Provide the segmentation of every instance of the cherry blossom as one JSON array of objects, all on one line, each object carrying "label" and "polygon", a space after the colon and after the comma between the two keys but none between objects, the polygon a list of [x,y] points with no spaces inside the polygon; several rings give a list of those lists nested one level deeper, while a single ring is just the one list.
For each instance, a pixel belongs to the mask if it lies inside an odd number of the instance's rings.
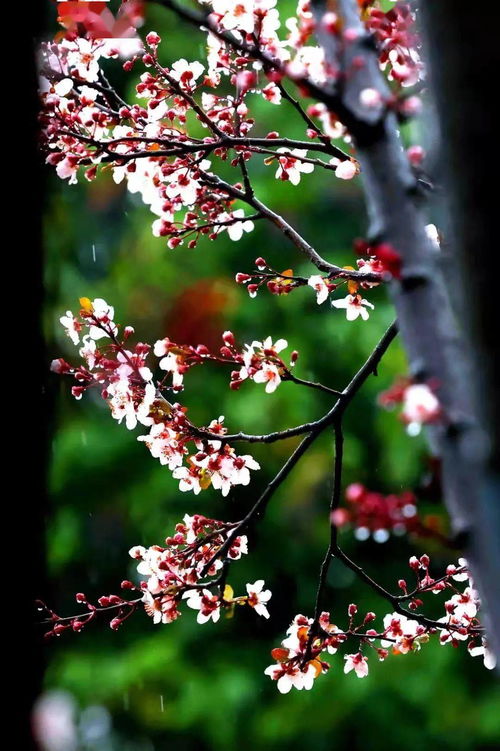
[{"label": "cherry blossom", "polygon": [[362,654],[358,652],[359,653],[345,655],[344,673],[348,673],[353,670],[356,674],[358,678],[362,678],[367,676],[369,671],[368,663],[366,658]]},{"label": "cherry blossom", "polygon": [[263,590],[264,584],[264,580],[259,580],[252,584],[247,584],[246,587],[248,595],[248,604],[260,615],[268,619],[270,616],[266,604],[272,596],[270,590]]},{"label": "cherry blossom", "polygon": [[[347,297],[332,301],[333,308],[345,309],[347,320],[367,319],[374,306],[358,292],[401,277],[403,257],[389,242],[354,241],[358,269],[324,261],[286,221],[256,197],[252,183],[254,164],[272,165],[277,179],[296,185],[316,168],[345,181],[355,178],[364,162],[356,159],[357,138],[322,101],[302,109],[301,95],[330,102],[335,82],[345,83],[364,61],[355,57],[352,72],[328,63],[313,33],[326,30],[344,50],[359,40],[359,31],[344,27],[339,13],[329,9],[317,29],[309,0],[299,0],[296,14],[281,25],[276,0],[201,0],[208,6],[207,56],[205,61],[181,59],[165,66],[157,52],[162,39],[154,32],[147,33],[145,50],[132,38],[136,58],[124,62],[125,71],[141,65],[132,102],[127,102],[109,86],[100,63],[104,57],[117,58],[120,44],[79,38],[73,29],[62,41],[44,44],[40,54],[41,144],[47,164],[71,186],[83,175],[90,182],[105,170],[151,210],[152,233],[172,250],[184,245],[193,250],[199,241],[238,240],[254,229],[254,220],[272,221],[324,275],[299,276],[291,269],[273,270],[261,256],[255,261],[256,271],[235,275],[252,298],[263,285],[274,295],[286,295],[302,286],[313,287],[319,305],[339,286],[346,283]],[[59,320],[82,360],[75,366],[58,357],[51,363],[52,372],[73,379],[72,393],[77,400],[90,390],[104,398],[114,420],[131,430],[143,424],[150,432],[137,438],[179,483],[179,491],[197,496],[210,487],[227,497],[237,485],[247,486],[259,464],[250,454],[238,454],[232,443],[243,440],[269,442],[277,436],[230,435],[222,415],[201,427],[192,423],[186,407],[172,399],[183,390],[191,367],[230,367],[229,387],[236,391],[245,380],[264,385],[269,394],[285,381],[323,390],[340,398],[350,393],[298,378],[292,370],[299,353],[292,352],[286,364],[281,353],[289,344],[269,337],[239,346],[232,331],[224,331],[220,348],[176,343],[165,337],[151,344],[133,341],[134,328],[114,323],[114,309],[103,298],[83,298],[78,316],[69,311]],[[350,604],[343,624],[320,607],[326,599],[324,570],[321,574],[313,617],[296,614],[265,672],[282,692],[311,689],[316,679],[328,672],[332,658],[360,678],[368,676],[370,654],[379,659],[416,652],[434,637],[441,645],[466,646],[471,657],[482,656],[488,669],[495,663],[479,619],[481,604],[464,558],[436,574],[426,553],[409,558],[410,580],[397,579],[397,596],[360,572],[386,604],[379,613],[360,614],[357,604]],[[223,522],[188,513],[161,545],[131,547],[140,582],[123,581],[120,589],[135,593],[134,600],[113,594],[100,597],[96,606],[81,592],[75,599],[88,610],[78,617],[63,618],[43,606],[51,626],[47,636],[58,636],[68,629],[78,632],[109,609],[115,614],[109,625],[114,630],[139,608],[157,624],[170,624],[179,618],[184,606],[197,611],[197,623],[218,622],[223,610],[229,614],[245,605],[267,620],[270,595],[262,579],[246,584],[246,594],[236,595],[226,581],[234,563],[249,551],[247,533],[267,501],[275,480],[256,499],[239,522]],[[392,112],[403,122],[420,111],[421,99],[403,90],[425,79],[413,7],[400,1],[387,12],[372,3],[363,3],[363,22],[391,90],[387,99],[370,85],[355,94],[357,103],[373,114]],[[446,541],[439,529],[427,525],[410,490],[386,495],[353,482],[346,490],[347,507],[332,504],[331,525],[353,528],[355,539],[385,542],[395,533]],[[434,385],[404,379],[379,399],[385,406],[402,405],[401,417],[411,433],[443,417]],[[257,122],[254,116],[263,98],[274,105],[293,106],[305,135],[296,139]],[[426,600],[441,596],[445,615],[434,620],[422,610]],[[314,437],[322,420],[280,432],[279,438],[305,434]],[[425,153],[415,144],[406,152],[418,179]],[[437,250],[440,234],[432,224],[425,229],[430,242]],[[289,84],[300,96],[295,103]]]},{"label": "cherry blossom", "polygon": [[215,623],[220,619],[220,604],[218,596],[213,596],[209,590],[204,589],[200,592],[194,590],[190,590],[184,593],[183,597],[186,601],[187,606],[198,611],[197,620],[198,624],[203,624],[211,620]]},{"label": "cherry blossom", "polygon": [[407,423],[410,434],[414,435],[418,433],[422,425],[426,423],[432,422],[439,418],[441,411],[439,400],[427,384],[412,384],[405,389],[403,397],[403,409],[401,415],[403,420]]},{"label": "cherry blossom", "polygon": [[469,643],[468,648],[469,653],[472,657],[481,656],[483,657],[483,662],[485,667],[490,670],[494,669],[496,667],[497,661],[494,653],[488,648],[486,640],[483,639],[481,645],[479,646],[474,645],[474,641]]},{"label": "cherry blossom", "polygon": [[65,316],[60,317],[60,322],[65,329],[68,336],[75,346],[79,343],[80,339],[79,335],[82,328],[82,324],[78,319],[74,317],[71,311],[67,311]]},{"label": "cherry blossom", "polygon": [[335,175],[340,179],[346,180],[350,180],[356,176],[358,172],[358,169],[356,165],[352,160],[348,160],[340,161],[334,158],[329,162],[333,164],[338,162],[337,166],[335,170]]},{"label": "cherry blossom", "polygon": [[277,179],[288,180],[294,185],[298,185],[301,178],[301,174],[308,174],[314,171],[314,164],[307,162],[301,161],[302,158],[307,156],[307,151],[299,149],[290,150],[286,148],[280,148],[276,151],[285,155],[279,157],[279,166],[275,175]]},{"label": "cherry blossom", "polygon": [[[254,223],[250,220],[245,220],[244,218],[245,214],[243,209],[238,209],[229,214],[221,214],[219,217],[219,221],[231,221],[231,222],[227,227],[227,233],[231,240],[236,241],[240,240],[244,233],[251,232],[254,228]],[[241,221],[232,221],[233,220],[239,220],[241,217]]]},{"label": "cherry blossom", "polygon": [[253,377],[253,380],[257,383],[265,383],[266,385],[265,389],[266,393],[273,393],[281,382],[280,374],[277,368],[274,364],[270,363],[264,365],[261,369],[257,371]]},{"label": "cherry blossom", "polygon": [[420,517],[417,499],[414,493],[408,490],[398,494],[392,493],[387,495],[368,489],[360,483],[352,483],[345,489],[345,497],[348,507],[340,506],[332,512],[331,523],[340,528],[351,526],[354,531],[354,535],[357,540],[363,541],[372,537],[375,542],[383,543],[388,541],[391,533],[397,535],[409,534],[424,537],[439,537],[439,530],[427,525],[425,518]]},{"label": "cherry blossom", "polygon": [[183,87],[189,90],[191,89],[194,83],[202,74],[205,67],[198,62],[189,63],[184,59],[180,59],[172,64],[170,71],[170,76],[175,80],[179,81]]},{"label": "cherry blossom", "polygon": [[349,322],[355,320],[360,316],[365,321],[369,318],[369,314],[365,307],[374,308],[374,305],[368,301],[364,299],[358,294],[348,294],[344,299],[338,300],[333,300],[331,303],[333,307],[346,310],[346,317]]},{"label": "cherry blossom", "polygon": [[272,665],[265,669],[264,673],[277,681],[277,687],[280,693],[285,694],[289,693],[292,688],[310,690],[313,686],[314,680],[316,676],[316,671],[313,665],[308,665],[304,671],[298,667],[286,668],[279,665]]},{"label": "cherry blossom", "polygon": [[317,303],[321,304],[327,300],[330,290],[328,285],[324,278],[320,275],[314,275],[308,278],[308,285],[312,287],[316,291],[317,295]]},{"label": "cherry blossom", "polygon": [[282,95],[277,85],[271,82],[266,86],[262,89],[262,94],[264,98],[268,101],[273,104],[279,105],[281,101]]}]

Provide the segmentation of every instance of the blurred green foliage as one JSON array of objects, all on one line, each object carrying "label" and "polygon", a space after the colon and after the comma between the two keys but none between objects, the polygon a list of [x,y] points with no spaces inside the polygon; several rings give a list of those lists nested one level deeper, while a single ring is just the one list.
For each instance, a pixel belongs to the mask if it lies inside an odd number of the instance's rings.
[{"label": "blurred green foliage", "polygon": [[[331,672],[318,680],[313,691],[280,695],[263,671],[295,613],[312,614],[318,572],[329,532],[327,512],[332,468],[332,435],[326,435],[313,446],[275,496],[251,544],[251,554],[232,568],[230,579],[235,589],[262,577],[273,592],[270,622],[239,609],[234,619],[199,627],[190,611],[174,624],[159,627],[140,612],[115,634],[104,622],[76,635],[49,644],[46,688],[70,691],[81,709],[98,704],[107,708],[113,718],[111,735],[82,743],[82,748],[117,751],[265,749],[384,749],[472,751],[498,748],[500,741],[499,691],[493,676],[462,650],[430,643],[417,655],[390,658],[381,665],[370,659],[370,676],[364,680],[342,675],[342,656],[333,657]],[[265,337],[285,337],[300,354],[296,374],[343,388],[390,323],[394,313],[381,288],[368,293],[376,307],[368,322],[347,323],[342,312],[316,306],[315,295],[307,288],[279,298],[263,292],[253,301],[233,280],[235,272],[253,269],[253,259],[262,254],[273,267],[308,275],[314,272],[280,233],[262,221],[237,244],[224,234],[214,243],[204,239],[195,250],[167,250],[165,242],[150,235],[153,217],[142,203],[104,176],[95,183],[67,186],[50,174],[46,214],[46,327],[48,356],[74,358],[74,350],[57,322],[66,309],[77,310],[79,296],[102,297],[115,306],[117,322],[134,325],[139,340],[152,342],[165,334],[179,341],[216,343],[220,332],[230,328],[241,343]],[[50,475],[51,505],[47,535],[54,608],[64,614],[77,612],[73,593],[84,590],[91,599],[117,589],[122,578],[134,576],[134,566],[126,554],[131,545],[160,543],[187,511],[225,519],[240,519],[294,448],[296,440],[249,448],[263,466],[247,489],[241,486],[226,499],[210,489],[198,497],[178,492],[177,483],[124,426],[115,424],[102,400],[89,396],[76,403],[69,394],[68,382],[54,376],[50,383],[56,407]],[[368,381],[346,415],[344,484],[359,480],[374,489],[391,492],[418,485],[427,468],[424,440],[407,437],[397,417],[376,407],[376,395],[406,369],[400,342],[394,343],[382,362],[378,378]],[[352,239],[363,234],[365,218],[359,181],[344,183],[316,170],[295,187],[275,180],[274,170],[255,158],[250,168],[258,196],[284,215],[322,254],[340,264],[353,263]],[[204,424],[223,413],[230,431],[266,432],[320,417],[331,405],[327,395],[285,383],[271,396],[251,382],[235,393],[228,388],[228,373],[206,365],[189,373],[182,399],[195,423]],[[383,583],[393,589],[398,578],[407,574],[407,558],[425,548],[394,538],[385,544],[355,543],[348,532],[342,537],[346,549]],[[159,8],[152,6],[145,29],[155,28],[162,36],[165,63],[183,56],[203,59],[203,38]],[[388,607],[339,565],[332,566],[328,607],[341,624],[349,601],[384,615]],[[255,133],[262,136],[270,130],[304,138],[302,123],[285,104],[276,108],[254,95]],[[126,77],[117,63],[109,63],[109,76],[132,101],[136,74]],[[437,569],[452,560],[454,554],[425,545]],[[426,494],[425,507],[434,512],[439,499]]]}]

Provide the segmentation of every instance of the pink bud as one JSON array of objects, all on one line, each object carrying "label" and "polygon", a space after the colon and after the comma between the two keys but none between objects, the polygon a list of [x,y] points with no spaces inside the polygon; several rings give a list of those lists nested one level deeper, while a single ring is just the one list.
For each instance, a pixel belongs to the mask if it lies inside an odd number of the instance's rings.
[{"label": "pink bud", "polygon": [[152,31],[147,34],[146,38],[146,42],[149,46],[153,46],[155,47],[161,42],[161,38],[160,37],[156,32]]},{"label": "pink bud", "polygon": [[85,603],[87,598],[86,599],[86,595],[82,593],[77,593],[75,597],[76,601],[79,603]]},{"label": "pink bud", "polygon": [[366,88],[361,91],[359,97],[360,103],[365,107],[371,109],[379,107],[382,103],[383,100],[380,92],[373,88]]},{"label": "pink bud", "polygon": [[259,271],[260,270],[264,270],[267,266],[267,264],[264,258],[260,257],[259,257],[255,260],[255,264]]},{"label": "pink bud", "polygon": [[252,278],[252,276],[241,272],[238,272],[235,277],[235,281],[240,284],[244,283]]},{"label": "pink bud", "polygon": [[279,133],[276,131],[271,131],[266,135],[266,139],[275,139],[279,138]]},{"label": "pink bud", "polygon": [[357,612],[358,608],[356,604],[350,604],[348,607],[348,614],[350,617],[354,616]]},{"label": "pink bud", "polygon": [[430,559],[428,555],[427,554],[423,554],[420,558],[420,562],[424,568],[428,568],[430,563]]},{"label": "pink bud", "polygon": [[344,32],[343,36],[346,42],[352,43],[358,39],[359,35],[357,30],[353,28],[349,28],[344,31]]},{"label": "pink bud", "polygon": [[121,624],[122,623],[121,619],[117,618],[113,618],[109,624],[111,629],[113,630],[117,630]]},{"label": "pink bud", "polygon": [[126,326],[123,331],[124,339],[126,339],[133,334],[135,330],[134,329],[132,326]]},{"label": "pink bud", "polygon": [[357,169],[356,165],[353,161],[349,160],[344,160],[336,167],[335,172],[336,177],[345,180],[349,180],[355,177],[357,173]]},{"label": "pink bud", "polygon": [[134,584],[130,581],[128,580],[123,580],[120,585],[122,589],[130,590],[135,588]]},{"label": "pink bud", "polygon": [[71,370],[71,366],[62,358],[58,358],[51,362],[50,371],[60,374],[65,373]]},{"label": "pink bud", "polygon": [[345,492],[346,500],[351,503],[357,503],[363,498],[366,493],[365,487],[360,483],[352,483],[347,487]]},{"label": "pink bud", "polygon": [[346,509],[342,508],[338,508],[333,511],[330,516],[330,520],[331,524],[337,527],[342,527],[346,525],[350,521],[350,517],[349,513]]},{"label": "pink bud", "polygon": [[334,34],[338,32],[338,17],[336,13],[329,11],[331,12],[326,12],[323,16],[322,20],[322,24],[328,33]]},{"label": "pink bud", "polygon": [[420,567],[420,563],[417,557],[416,556],[412,556],[409,560],[409,565],[412,570],[417,571],[418,571]]},{"label": "pink bud", "polygon": [[230,347],[235,345],[235,339],[234,334],[230,331],[225,331],[223,334],[222,338],[226,345],[230,346]]},{"label": "pink bud", "polygon": [[255,86],[256,82],[256,76],[255,72],[246,70],[238,73],[236,77],[236,82],[238,87],[240,91],[244,92],[251,88]]},{"label": "pink bud", "polygon": [[425,151],[421,146],[417,145],[412,145],[414,146],[409,147],[407,151],[407,155],[410,162],[413,166],[420,166],[425,157]]}]

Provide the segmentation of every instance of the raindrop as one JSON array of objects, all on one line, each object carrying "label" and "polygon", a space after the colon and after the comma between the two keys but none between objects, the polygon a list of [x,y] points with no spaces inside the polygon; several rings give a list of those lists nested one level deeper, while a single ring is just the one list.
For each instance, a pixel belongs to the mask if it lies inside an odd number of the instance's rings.
[{"label": "raindrop", "polygon": [[92,255],[94,263],[96,262],[96,247],[94,243],[92,245]]}]

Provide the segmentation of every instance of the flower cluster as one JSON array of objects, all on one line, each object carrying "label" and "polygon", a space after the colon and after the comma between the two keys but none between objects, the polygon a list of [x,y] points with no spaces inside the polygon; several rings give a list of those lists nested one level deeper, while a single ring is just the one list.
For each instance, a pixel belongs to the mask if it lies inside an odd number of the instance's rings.
[{"label": "flower cluster", "polygon": [[[231,372],[230,388],[234,390],[238,389],[244,380],[248,379],[260,384],[266,384],[265,391],[271,394],[283,380],[292,377],[289,368],[278,354],[289,345],[285,339],[279,339],[273,344],[271,336],[262,341],[255,341],[242,347],[237,347],[234,334],[230,331],[225,331],[222,335],[223,343],[217,353],[211,352],[206,346],[178,345],[167,338],[157,341],[154,346],[154,354],[161,358],[158,366],[172,376],[172,390],[177,391],[183,389],[183,377],[190,367],[209,361],[235,366],[236,369]],[[291,356],[290,368],[294,365],[299,354],[294,351]]]},{"label": "flower cluster", "polygon": [[419,511],[416,495],[410,489],[397,494],[386,495],[368,489],[360,483],[352,483],[346,488],[345,495],[347,507],[339,507],[331,513],[331,523],[340,529],[349,527],[353,529],[355,538],[361,542],[371,538],[378,543],[384,543],[389,540],[391,534],[398,536],[407,535],[420,538],[431,538],[447,545],[448,540],[443,529],[444,525],[441,517],[431,514],[422,515]]},{"label": "flower cluster", "polygon": [[[332,307],[346,310],[346,319],[352,321],[360,317],[364,320],[368,320],[369,314],[367,308],[373,309],[374,305],[360,295],[358,291],[360,287],[366,288],[377,286],[378,282],[347,280],[337,279],[334,283],[330,277],[316,274],[306,278],[294,275],[293,270],[289,269],[279,272],[271,268],[263,258],[259,257],[255,262],[256,270],[251,273],[238,272],[235,278],[237,283],[247,285],[247,290],[251,298],[256,296],[260,288],[265,285],[270,292],[275,295],[288,294],[299,287],[308,286],[312,288],[316,294],[317,303],[322,304],[328,299],[330,294],[344,283],[347,285],[348,295],[344,298],[333,300],[331,302]],[[360,268],[370,274],[381,274],[381,278],[386,268],[381,264],[373,259],[365,262],[366,268],[360,262]],[[337,276],[354,270],[351,266],[347,266],[335,273]]]},{"label": "flower cluster", "polygon": [[281,272],[278,272],[270,267],[264,258],[258,257],[255,261],[256,270],[250,273],[238,272],[235,277],[235,281],[239,284],[247,285],[247,290],[251,298],[255,298],[259,290],[262,286],[266,286],[268,290],[271,294],[278,295],[288,294],[298,287],[307,283],[306,279],[294,276],[292,269],[287,269]]},{"label": "flower cluster", "polygon": [[[91,300],[82,297],[80,314],[76,317],[69,311],[60,320],[74,345],[83,344],[79,351],[86,364],[74,367],[61,358],[52,361],[52,370],[57,373],[71,375],[77,383],[72,388],[72,395],[79,400],[89,388],[98,388],[109,406],[114,419],[133,430],[139,423],[150,428],[149,434],[137,438],[145,443],[152,455],[171,470],[174,478],[178,479],[180,491],[192,491],[196,494],[210,485],[226,496],[233,486],[250,484],[250,470],[260,469],[259,464],[249,455],[238,455],[228,443],[213,438],[214,434],[223,437],[226,432],[222,415],[205,429],[195,428],[187,418],[187,409],[178,403],[171,403],[163,395],[164,381],[153,381],[153,371],[145,364],[152,346],[141,342],[132,347],[126,342],[133,333],[133,327],[125,327],[121,336],[114,320],[114,309],[101,299]],[[173,390],[180,389],[183,374],[193,362],[199,362],[209,354],[206,347],[191,348],[174,345],[167,339],[156,342],[154,352],[160,358],[159,367],[173,377]],[[213,437],[209,440],[203,436],[208,433]],[[194,451],[189,447],[194,444]]]},{"label": "flower cluster", "polygon": [[[348,283],[349,294],[341,299],[336,299],[331,301],[332,307],[346,310],[346,320],[352,321],[360,317],[365,321],[370,317],[367,308],[373,309],[374,305],[370,302],[362,297],[358,292],[358,283],[350,280]],[[317,299],[317,303],[321,304],[327,300],[331,292],[340,285],[332,283],[328,277],[323,277],[320,275],[314,275],[308,278],[308,285],[311,286],[316,293]],[[372,265],[364,270],[371,272],[379,273],[380,269]],[[363,282],[364,286],[376,286],[376,283]]]},{"label": "flower cluster", "polygon": [[366,17],[366,26],[374,35],[379,45],[380,52],[379,59],[382,67],[388,69],[388,79],[404,87],[413,86],[421,80],[424,74],[424,68],[418,52],[420,44],[418,36],[415,30],[415,14],[409,2],[399,2],[386,12],[377,7],[370,7]]},{"label": "flower cluster", "polygon": [[[339,179],[348,180],[356,176],[360,167],[352,156],[331,143],[331,139],[342,139],[351,150],[351,137],[324,104],[315,104],[303,115],[307,140],[294,142],[271,129],[264,138],[249,138],[254,122],[251,111],[256,96],[275,106],[289,97],[283,85],[287,78],[307,91],[307,83],[322,84],[335,73],[326,64],[323,49],[313,42],[315,24],[308,0],[299,0],[296,15],[281,22],[276,0],[246,0],[236,3],[225,0],[202,1],[211,6],[210,21],[221,31],[254,48],[273,63],[262,64],[252,52],[236,47],[208,30],[206,61],[179,59],[167,66],[160,64],[157,51],[162,39],[152,30],[145,38],[146,48],[137,48],[137,37],[117,41],[133,43],[123,68],[130,72],[139,61],[144,67],[136,86],[137,102],[127,103],[110,85],[100,66],[103,58],[118,56],[119,50],[108,39],[78,38],[74,30],[59,42],[42,45],[40,59],[42,111],[42,148],[61,179],[74,183],[82,171],[88,181],[96,178],[99,169],[110,171],[115,182],[125,184],[130,192],[139,195],[155,217],[151,230],[156,237],[165,237],[170,249],[185,243],[193,249],[202,235],[214,240],[225,232],[235,241],[254,228],[253,217],[233,205],[236,199],[250,204],[246,163],[257,156],[275,168],[275,178],[296,185],[316,168],[331,170]],[[387,13],[372,8],[366,15],[367,28],[380,42],[380,65],[389,70],[389,78],[406,86],[422,74],[417,50],[417,39],[412,29],[414,15],[406,4],[400,4]],[[216,175],[223,161],[238,169],[238,179],[227,184]],[[325,20],[331,33],[343,35],[342,26],[331,12]],[[395,103],[408,110],[411,97],[399,98],[394,94]],[[353,42],[346,31],[344,44]],[[348,311],[358,302],[350,300]],[[327,157],[318,159],[318,151]]]},{"label": "flower cluster", "polygon": [[419,434],[423,425],[439,421],[443,416],[441,405],[431,384],[421,383],[416,383],[406,378],[399,378],[392,387],[379,395],[379,404],[385,408],[393,409],[399,404],[403,405],[400,415],[402,420],[406,425],[408,434],[414,436]]},{"label": "flower cluster", "polygon": [[[271,336],[262,341],[253,341],[250,345],[246,345],[241,357],[243,362],[241,369],[232,372],[231,388],[238,389],[244,380],[249,379],[257,383],[265,384],[266,393],[273,393],[284,378],[290,375],[290,371],[278,354],[289,345],[285,339],[279,339],[273,344]],[[293,352],[291,364],[292,367],[299,353]]]},{"label": "flower cluster", "polygon": [[[348,605],[348,625],[343,629],[332,623],[330,613],[322,612],[316,619],[297,614],[287,632],[287,637],[271,653],[276,662],[263,672],[277,682],[277,688],[282,693],[287,693],[293,688],[310,690],[316,679],[329,670],[328,656],[333,655],[346,643],[356,643],[355,651],[344,654],[344,673],[354,672],[359,679],[369,675],[369,653],[382,662],[390,655],[405,655],[419,650],[433,634],[439,633],[439,643],[456,645],[467,640],[468,651],[473,656],[482,655],[487,668],[494,668],[495,661],[482,635],[483,631],[477,617],[480,601],[471,581],[466,561],[461,559],[458,566],[447,566],[446,575],[434,580],[429,574],[430,558],[425,554],[419,559],[412,556],[409,565],[416,578],[415,588],[409,593],[405,580],[399,580],[398,586],[405,593],[399,596],[387,595],[397,609],[382,616],[382,626],[378,631],[370,626],[378,617],[374,612],[368,612],[356,626],[357,604]],[[444,591],[454,592],[444,605],[446,615],[436,620],[407,612],[401,606],[405,601],[411,611],[416,611],[423,603],[420,597],[428,593],[437,594]],[[468,582],[463,592],[457,586],[457,582]]]},{"label": "flower cluster", "polygon": [[359,483],[353,483],[346,488],[345,497],[349,508],[338,508],[332,514],[331,522],[340,528],[350,524],[354,529],[354,536],[359,540],[367,540],[371,535],[376,542],[383,543],[389,539],[391,533],[398,535],[421,532],[423,526],[418,513],[416,496],[410,491],[405,491],[399,495],[393,494],[386,495],[369,490]]},{"label": "flower cluster", "polygon": [[176,525],[174,534],[166,538],[164,547],[155,545],[146,549],[142,546],[134,546],[128,553],[138,563],[137,571],[143,578],[137,586],[127,580],[121,582],[122,589],[137,591],[142,595],[134,600],[126,600],[116,594],[100,597],[97,605],[91,604],[83,593],[76,594],[77,603],[86,604],[88,612],[79,616],[62,618],[39,602],[40,610],[45,610],[52,627],[45,636],[58,636],[67,630],[80,631],[101,612],[111,610],[114,614],[109,626],[115,630],[142,604],[146,613],[152,618],[155,624],[173,622],[181,615],[180,608],[184,599],[187,606],[198,611],[197,622],[201,624],[211,621],[218,622],[222,610],[232,611],[236,605],[248,605],[259,615],[269,619],[267,605],[272,593],[264,588],[264,580],[246,584],[246,595],[235,597],[231,587],[224,583],[228,564],[239,559],[248,552],[246,535],[236,535],[236,525],[215,520],[199,515],[185,515],[182,523]]}]

